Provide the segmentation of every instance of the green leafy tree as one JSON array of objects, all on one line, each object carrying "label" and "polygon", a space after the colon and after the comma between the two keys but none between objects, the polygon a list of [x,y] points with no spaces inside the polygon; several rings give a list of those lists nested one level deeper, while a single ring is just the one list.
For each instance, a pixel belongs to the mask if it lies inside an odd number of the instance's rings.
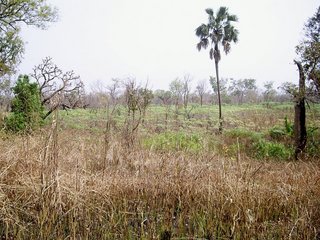
[{"label": "green leafy tree", "polygon": [[255,79],[240,79],[238,80],[233,80],[231,81],[231,85],[229,88],[230,93],[235,96],[238,98],[238,104],[242,104],[244,102],[244,98],[251,92],[249,91],[255,91],[257,88]]},{"label": "green leafy tree", "polygon": [[294,61],[298,68],[299,72],[299,84],[294,96],[295,106],[294,128],[295,142],[295,158],[298,159],[299,155],[303,152],[306,146],[307,142],[306,119],[306,111],[305,102],[308,95],[306,89],[306,80],[311,80],[311,86],[314,86],[314,94],[319,96],[320,84],[320,7],[319,7],[313,17],[310,18],[305,25],[304,32],[305,30],[305,38],[296,48],[299,59]]},{"label": "green leafy tree", "polygon": [[[227,82],[230,80],[226,78],[220,78],[219,81],[219,90],[220,94],[221,102],[228,103],[231,101],[227,91]],[[211,76],[210,76],[209,80],[211,87],[213,91],[214,97],[216,99],[218,99],[218,92],[217,81],[215,77]],[[214,103],[217,104],[217,102],[215,99]]]},{"label": "green leafy tree", "polygon": [[13,73],[17,64],[20,63],[21,56],[24,50],[23,42],[22,41],[18,35],[18,31],[14,30],[9,30],[11,31],[4,32],[0,31],[0,78],[2,78],[6,75],[9,75]]},{"label": "green leafy tree", "polygon": [[15,69],[17,64],[19,64],[24,49],[24,45],[20,35],[20,29],[23,24],[34,26],[44,29],[47,27],[47,23],[55,21],[57,17],[57,10],[48,5],[46,0],[1,0],[0,3],[0,78],[6,74],[11,74]]},{"label": "green leafy tree", "polygon": [[210,47],[209,55],[211,60],[214,60],[215,64],[218,94],[219,112],[219,131],[221,134],[223,127],[222,113],[221,106],[220,88],[219,75],[219,70],[218,66],[221,59],[220,45],[222,46],[225,53],[228,54],[231,49],[231,44],[232,42],[236,43],[238,40],[238,30],[231,24],[237,21],[236,15],[232,15],[228,13],[228,9],[225,7],[220,7],[215,15],[214,12],[211,8],[206,9],[206,13],[209,15],[207,24],[201,24],[196,30],[196,35],[200,38],[200,42],[196,45],[199,52],[202,48],[207,49],[209,45]]},{"label": "green leafy tree", "polygon": [[6,120],[6,129],[13,132],[30,131],[37,128],[41,125],[42,121],[43,112],[43,108],[41,104],[40,95],[39,89],[37,83],[30,83],[28,75],[21,75],[18,79],[15,86],[13,88],[14,97],[12,101],[12,113]]},{"label": "green leafy tree", "polygon": [[178,113],[178,110],[181,98],[182,98],[184,85],[182,81],[178,78],[176,78],[176,79],[171,82],[170,82],[169,86],[169,90],[170,90],[172,98],[174,102],[175,108],[176,113]]},{"label": "green leafy tree", "polygon": [[8,111],[9,109],[12,96],[11,84],[11,80],[8,76],[7,78],[5,78],[1,81],[0,82],[0,111]]},{"label": "green leafy tree", "polygon": [[297,54],[299,55],[299,59],[295,61],[296,64],[301,63],[303,72],[308,82],[306,82],[307,87],[306,91],[307,97],[315,96],[320,97],[320,6],[314,15],[309,19],[305,25],[304,30],[305,34],[305,38],[296,48]]}]

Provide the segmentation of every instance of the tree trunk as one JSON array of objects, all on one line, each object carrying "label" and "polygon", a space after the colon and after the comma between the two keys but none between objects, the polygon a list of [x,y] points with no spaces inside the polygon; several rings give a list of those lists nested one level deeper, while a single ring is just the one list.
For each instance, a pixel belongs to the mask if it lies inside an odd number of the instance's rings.
[{"label": "tree trunk", "polygon": [[221,108],[221,101],[220,88],[219,75],[218,62],[219,61],[215,60],[215,68],[216,72],[217,86],[218,97],[219,113],[219,134],[221,134],[223,129],[222,111]]},{"label": "tree trunk", "polygon": [[296,97],[295,102],[295,108],[294,127],[295,149],[295,159],[297,160],[299,156],[304,150],[306,146],[307,141],[306,120],[305,98],[305,76],[303,68],[300,62],[296,61],[294,61],[297,66],[299,70],[299,91]]}]

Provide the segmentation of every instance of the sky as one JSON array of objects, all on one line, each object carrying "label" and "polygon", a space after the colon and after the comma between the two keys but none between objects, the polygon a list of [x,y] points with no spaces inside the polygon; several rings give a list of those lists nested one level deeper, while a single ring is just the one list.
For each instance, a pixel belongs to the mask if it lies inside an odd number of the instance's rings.
[{"label": "sky", "polygon": [[147,81],[152,89],[168,89],[169,83],[177,77],[182,78],[187,74],[192,75],[194,87],[200,81],[215,75],[214,62],[210,60],[208,50],[197,51],[196,46],[199,40],[195,34],[195,30],[200,24],[207,23],[206,8],[212,8],[216,11],[220,6],[227,6],[230,13],[238,16],[239,21],[233,25],[239,30],[239,42],[231,45],[231,51],[227,56],[223,54],[219,66],[220,76],[226,78],[242,79],[247,78],[253,78],[257,80],[258,86],[262,87],[264,82],[273,81],[277,87],[284,82],[298,82],[298,73],[292,59],[296,58],[295,47],[303,38],[303,25],[316,11],[320,4],[318,0],[175,0],[47,0],[49,4],[58,8],[59,14],[59,21],[50,24],[48,30],[41,30],[34,27],[22,27],[22,37],[26,44],[24,57],[19,69],[20,74],[30,74],[34,66],[40,64],[42,59],[48,56],[64,71],[73,70],[79,75],[89,90],[99,81],[106,85],[110,84],[112,78],[124,79],[130,77],[136,78],[137,82],[143,83]]}]

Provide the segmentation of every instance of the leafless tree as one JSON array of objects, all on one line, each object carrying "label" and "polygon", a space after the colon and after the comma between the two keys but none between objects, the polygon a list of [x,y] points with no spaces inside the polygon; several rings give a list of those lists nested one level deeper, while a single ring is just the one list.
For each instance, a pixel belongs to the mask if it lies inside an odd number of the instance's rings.
[{"label": "leafless tree", "polygon": [[107,86],[108,94],[110,99],[109,101],[112,106],[116,106],[118,102],[119,98],[120,90],[120,80],[116,78],[113,78],[111,84]]},{"label": "leafless tree", "polygon": [[188,110],[189,100],[191,90],[191,86],[192,78],[190,74],[185,74],[182,81],[182,95],[183,99],[184,113],[184,117],[189,119],[190,118],[190,114],[191,112],[194,108],[194,106],[190,107],[192,108]]},{"label": "leafless tree", "polygon": [[165,124],[167,130],[168,121],[168,118],[169,112],[172,102],[172,95],[171,91],[160,90],[156,90],[155,92],[155,96],[159,99],[161,100],[161,105],[165,106]]},{"label": "leafless tree", "polygon": [[99,109],[106,109],[108,104],[108,95],[107,88],[103,82],[99,80],[97,81],[91,85],[91,90],[89,96],[89,101],[88,101],[90,109],[93,110],[97,111]]},{"label": "leafless tree", "polygon": [[82,94],[84,90],[84,86],[82,81],[80,80],[80,76],[76,75],[73,71],[63,72],[58,66],[53,63],[52,58],[46,57],[42,62],[42,63],[34,67],[33,72],[31,75],[38,83],[40,92],[42,105],[47,107],[48,111],[44,118],[48,117],[52,112],[60,107],[71,108],[71,106],[66,105],[66,96],[77,96],[77,98],[73,97],[75,102],[80,103],[75,99],[79,99],[79,94]]},{"label": "leafless tree", "polygon": [[129,146],[133,145],[136,131],[137,131],[142,119],[142,114],[141,107],[139,103],[141,97],[139,91],[139,86],[137,86],[136,80],[132,78],[128,78],[127,80],[123,81],[123,83],[125,90],[125,94],[124,92],[126,102],[127,112],[126,125],[124,129],[125,131],[124,136],[126,140],[127,146]]},{"label": "leafless tree", "polygon": [[145,87],[139,86],[134,78],[129,78],[122,82],[125,89],[124,95],[125,95],[127,111],[127,115],[125,131],[126,131],[125,137],[127,141],[127,145],[129,146],[133,144],[139,125],[143,122],[143,118],[147,108],[150,104],[153,97],[152,91],[147,88],[147,83]]},{"label": "leafless tree", "polygon": [[[79,88],[77,88],[70,92],[65,93],[64,97],[64,101],[62,104],[62,108],[65,109],[86,108],[88,105],[86,101],[86,95],[84,90],[84,86],[79,86]],[[81,83],[83,84],[82,81]]]},{"label": "leafless tree", "polygon": [[203,98],[208,89],[207,82],[206,80],[202,80],[198,82],[196,88],[196,92],[200,99],[200,104],[202,107],[203,103]]},{"label": "leafless tree", "polygon": [[192,79],[191,75],[187,74],[185,74],[183,78],[183,84],[182,93],[183,99],[183,103],[185,110],[187,109],[189,101],[189,97],[191,89],[191,83]]},{"label": "leafless tree", "polygon": [[107,100],[107,104],[106,108],[107,114],[107,119],[106,134],[107,134],[111,131],[111,127],[116,125],[113,117],[119,103],[120,85],[120,80],[118,79],[112,79],[112,83],[106,87],[107,91],[107,96],[106,94]]}]

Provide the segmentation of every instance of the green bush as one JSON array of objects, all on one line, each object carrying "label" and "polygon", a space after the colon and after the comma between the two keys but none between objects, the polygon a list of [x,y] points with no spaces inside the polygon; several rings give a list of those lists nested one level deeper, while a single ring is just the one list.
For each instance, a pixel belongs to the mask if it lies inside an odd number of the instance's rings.
[{"label": "green bush", "polygon": [[5,120],[5,127],[7,131],[14,132],[19,132],[26,131],[28,132],[37,128],[43,123],[43,108],[41,104],[39,91],[37,83],[30,83],[28,75],[21,75],[18,79],[15,86],[13,88],[14,97],[12,101],[12,108],[11,113]]},{"label": "green bush", "polygon": [[294,150],[289,148],[284,145],[285,144],[274,142],[269,141],[262,139],[257,142],[258,143],[253,144],[253,148],[255,149],[255,153],[254,156],[259,159],[263,159],[267,158],[279,160],[287,160],[291,158]]},{"label": "green bush", "polygon": [[282,126],[274,126],[274,127],[270,129],[269,134],[272,139],[280,141],[281,140],[287,140],[291,138],[293,136],[294,132],[293,128],[293,123],[290,122],[286,116],[284,120],[284,125]]}]

